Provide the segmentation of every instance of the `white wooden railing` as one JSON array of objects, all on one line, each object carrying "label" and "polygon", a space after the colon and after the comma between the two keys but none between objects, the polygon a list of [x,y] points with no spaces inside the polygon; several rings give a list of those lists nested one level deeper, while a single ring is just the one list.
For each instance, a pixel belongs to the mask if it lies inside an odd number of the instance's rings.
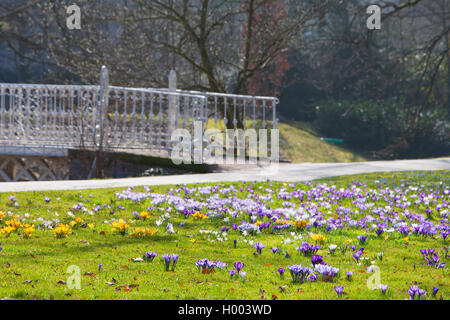
[{"label": "white wooden railing", "polygon": [[262,128],[266,128],[269,114],[273,129],[277,127],[276,106],[279,99],[270,97],[258,97],[205,92],[178,90],[172,83],[170,89],[134,88],[110,86],[107,68],[102,66],[99,86],[50,85],[38,84],[0,84],[0,143],[5,151],[7,146],[34,145],[72,148],[137,149],[170,149],[171,132],[177,128],[192,128],[195,120],[202,121],[206,130],[209,118],[215,127],[221,119],[225,126],[231,122],[234,128],[240,125],[248,126],[250,120],[254,128],[259,123]]}]

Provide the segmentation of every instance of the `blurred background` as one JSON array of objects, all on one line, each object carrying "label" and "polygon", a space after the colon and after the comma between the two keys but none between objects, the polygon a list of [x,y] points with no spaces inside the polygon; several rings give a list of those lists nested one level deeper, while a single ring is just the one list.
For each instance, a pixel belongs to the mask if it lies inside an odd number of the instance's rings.
[{"label": "blurred background", "polygon": [[[0,0],[0,83],[97,84],[101,65],[109,66],[111,84],[132,87],[168,88],[168,73],[173,69],[177,71],[178,87],[182,89],[253,95],[277,96],[281,100],[278,111],[282,158],[294,162],[342,162],[386,159],[440,157],[450,155],[450,0],[402,0],[382,1],[344,0],[340,1],[308,0],[84,0],[78,1]],[[367,6],[377,4],[382,10],[381,30],[367,29]],[[67,8],[75,3],[81,9],[81,30],[67,29]]]}]

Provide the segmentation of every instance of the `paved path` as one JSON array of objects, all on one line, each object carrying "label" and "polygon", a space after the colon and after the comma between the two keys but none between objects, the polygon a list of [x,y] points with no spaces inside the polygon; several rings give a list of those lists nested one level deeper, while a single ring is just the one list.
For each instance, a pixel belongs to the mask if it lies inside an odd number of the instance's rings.
[{"label": "paved path", "polygon": [[442,158],[438,159],[418,160],[378,161],[352,163],[313,163],[291,164],[280,164],[277,174],[271,174],[270,170],[254,168],[243,169],[221,173],[163,176],[119,179],[97,180],[55,181],[31,182],[8,182],[0,183],[0,192],[40,191],[51,190],[72,190],[119,187],[183,184],[217,182],[254,181],[264,181],[268,179],[275,181],[283,181],[288,182],[305,181],[335,176],[379,172],[405,171],[428,170],[426,171],[439,170],[450,170],[450,158]]}]

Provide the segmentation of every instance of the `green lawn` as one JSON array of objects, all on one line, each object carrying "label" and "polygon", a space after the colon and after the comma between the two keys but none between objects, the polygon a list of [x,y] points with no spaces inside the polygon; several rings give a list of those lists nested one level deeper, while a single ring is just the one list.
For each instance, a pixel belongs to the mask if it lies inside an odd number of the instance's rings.
[{"label": "green lawn", "polygon": [[[258,183],[225,183],[218,185],[166,186],[134,189],[127,193],[122,193],[127,189],[103,189],[76,191],[31,192],[0,194],[1,229],[6,230],[7,221],[14,220],[34,226],[34,230],[27,239],[23,226],[10,233],[0,234],[0,299],[245,299],[339,299],[333,287],[344,286],[343,299],[404,299],[409,297],[407,291],[414,283],[427,292],[426,299],[435,299],[431,294],[433,286],[439,288],[438,297],[449,298],[450,279],[447,265],[443,268],[435,268],[427,265],[419,250],[432,248],[436,250],[442,263],[448,261],[443,249],[449,244],[441,237],[440,232],[426,237],[414,234],[404,235],[397,231],[387,232],[394,222],[417,223],[421,218],[407,213],[420,214],[424,223],[449,227],[444,215],[448,212],[450,171],[436,172],[422,172],[388,173],[340,177],[308,183],[289,184],[272,182]],[[339,275],[331,282],[322,281],[320,275],[316,282],[293,283],[287,266],[298,264],[311,266],[311,258],[299,254],[295,248],[305,242],[316,243],[312,238],[313,233],[326,236],[326,241],[318,252],[327,264],[340,269]],[[372,260],[380,269],[380,281],[390,287],[386,294],[368,288],[367,280],[376,273],[369,274],[364,263],[357,264],[353,257],[354,252],[350,247],[343,253],[342,248],[351,245],[364,248],[364,256],[369,266]],[[244,236],[232,227],[233,223],[240,225],[243,220],[257,224],[271,222],[282,227],[282,220],[305,220],[310,229],[291,225],[279,230],[263,229],[260,234]],[[341,223],[345,226],[327,231],[326,224],[315,228],[313,219],[323,215],[324,221],[346,217],[355,221],[366,221],[366,227],[351,227],[348,221]],[[202,273],[195,264],[199,258],[225,262],[228,266],[213,273]],[[68,289],[71,274],[67,273],[69,266],[78,266],[81,273],[81,289]],[[69,224],[79,218],[79,222],[66,237],[56,238],[54,228],[61,223]],[[179,254],[175,271],[165,271],[162,254]],[[137,226],[159,231],[146,238],[135,238],[130,233]],[[128,233],[124,235],[112,230],[112,221],[122,219],[129,225]],[[372,226],[380,217],[389,218],[384,233],[379,237]],[[243,262],[246,275],[231,277],[227,270],[232,270],[234,262]],[[151,262],[133,262],[134,258],[142,257],[148,250],[160,254]],[[183,214],[177,201],[194,212],[198,211],[208,217],[204,219]],[[250,241],[263,243],[266,247],[258,255]],[[148,212],[150,216],[147,220],[137,219],[132,212]],[[274,222],[268,217],[257,214],[269,212],[280,221]],[[357,235],[366,235],[367,243],[359,244]],[[329,255],[331,243],[338,246],[334,255]],[[276,270],[281,267],[287,270],[282,279]],[[165,228],[170,222],[176,233],[168,233]],[[346,271],[354,271],[353,280],[347,280]],[[223,226],[230,228],[225,237],[220,230]],[[127,199],[120,199],[116,193],[129,194]],[[141,201],[131,199],[141,191]],[[280,248],[276,254],[272,253],[271,247]],[[383,260],[378,259],[377,254],[383,252]],[[431,208],[433,212],[426,214],[426,208]],[[249,220],[252,213],[257,220]],[[284,257],[287,251],[291,258]]]}]

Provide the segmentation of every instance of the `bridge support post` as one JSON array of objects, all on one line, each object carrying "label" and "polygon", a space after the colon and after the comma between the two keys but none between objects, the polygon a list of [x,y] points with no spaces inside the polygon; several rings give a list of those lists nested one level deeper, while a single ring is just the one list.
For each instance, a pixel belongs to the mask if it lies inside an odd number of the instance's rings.
[{"label": "bridge support post", "polygon": [[[168,137],[167,141],[171,141],[171,136],[174,130],[175,130],[176,114],[176,97],[174,96],[169,96],[169,103],[168,124],[168,134],[167,132]],[[171,70],[169,74],[169,90],[172,91],[176,91],[177,89],[177,78],[175,70]]]},{"label": "bridge support post", "polygon": [[98,124],[99,132],[97,135],[97,139],[96,144],[97,146],[95,162],[96,172],[96,178],[104,178],[104,141],[105,129],[104,124],[105,114],[107,110],[109,95],[109,89],[108,91],[109,83],[109,74],[108,70],[106,66],[102,66],[100,74],[100,88],[98,108]]}]

